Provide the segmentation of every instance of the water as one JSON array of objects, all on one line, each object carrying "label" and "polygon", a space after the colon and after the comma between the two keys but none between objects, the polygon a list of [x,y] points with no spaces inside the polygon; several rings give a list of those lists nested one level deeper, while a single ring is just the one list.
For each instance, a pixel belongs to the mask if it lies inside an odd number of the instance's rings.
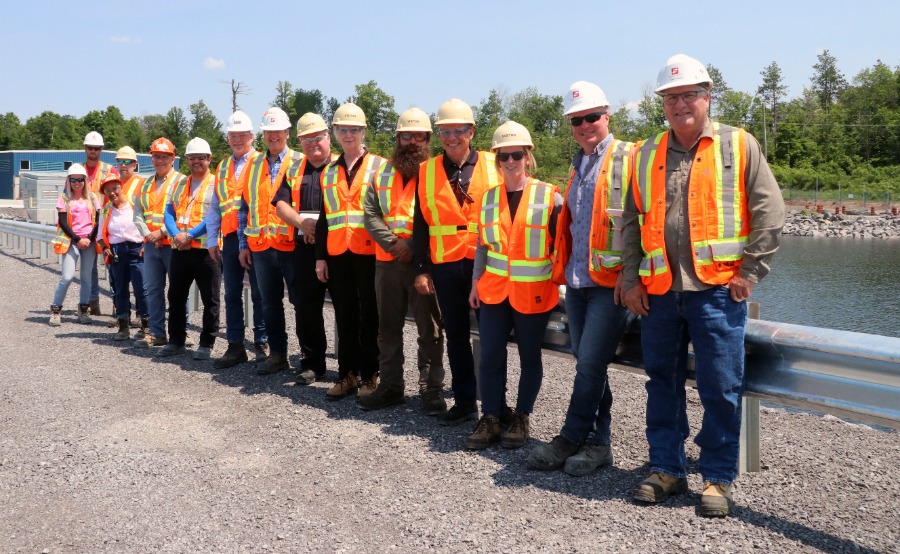
[{"label": "water", "polygon": [[817,238],[784,236],[780,247],[773,260],[771,273],[753,291],[752,300],[761,303],[761,319],[837,329],[896,337],[900,337],[900,260],[900,240],[880,240],[841,238]]}]

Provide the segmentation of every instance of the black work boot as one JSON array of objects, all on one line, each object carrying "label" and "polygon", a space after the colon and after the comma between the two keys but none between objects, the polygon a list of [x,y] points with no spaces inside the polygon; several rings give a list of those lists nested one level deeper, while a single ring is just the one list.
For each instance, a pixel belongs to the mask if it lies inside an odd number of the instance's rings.
[{"label": "black work boot", "polygon": [[225,354],[213,363],[215,369],[225,369],[248,361],[248,355],[243,343],[229,343]]}]

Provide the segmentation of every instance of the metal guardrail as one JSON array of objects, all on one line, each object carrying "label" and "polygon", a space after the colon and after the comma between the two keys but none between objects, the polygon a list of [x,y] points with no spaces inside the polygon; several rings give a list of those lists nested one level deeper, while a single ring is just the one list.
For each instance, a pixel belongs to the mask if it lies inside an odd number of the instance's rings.
[{"label": "metal guardrail", "polygon": [[5,246],[17,249],[24,249],[27,255],[33,255],[36,242],[39,246],[41,259],[47,259],[51,250],[50,244],[56,234],[56,227],[40,224],[10,220],[0,219],[0,242]]}]

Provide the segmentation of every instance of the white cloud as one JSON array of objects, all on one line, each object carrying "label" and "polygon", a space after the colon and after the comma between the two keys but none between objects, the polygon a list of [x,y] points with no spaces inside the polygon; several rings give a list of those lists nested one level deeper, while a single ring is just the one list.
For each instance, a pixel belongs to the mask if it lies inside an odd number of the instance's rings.
[{"label": "white cloud", "polygon": [[142,41],[141,37],[137,36],[122,35],[120,36],[112,36],[108,37],[109,41],[114,43],[129,44],[141,44]]},{"label": "white cloud", "polygon": [[210,70],[225,69],[225,64],[224,60],[211,57],[207,57],[203,62],[205,68]]}]

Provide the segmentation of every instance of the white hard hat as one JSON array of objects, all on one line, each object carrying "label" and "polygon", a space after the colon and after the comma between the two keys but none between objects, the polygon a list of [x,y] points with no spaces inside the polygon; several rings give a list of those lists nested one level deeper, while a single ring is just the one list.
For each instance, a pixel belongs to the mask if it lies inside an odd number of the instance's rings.
[{"label": "white hard hat", "polygon": [[687,85],[707,84],[707,90],[712,88],[713,82],[704,65],[692,57],[682,54],[676,54],[668,59],[665,66],[659,71],[655,91],[659,95],[663,95],[665,90]]},{"label": "white hard hat", "polygon": [[271,107],[266,110],[262,117],[261,124],[261,130],[266,131],[273,131],[288,130],[291,126],[288,115],[281,109],[277,107]]},{"label": "white hard hat", "polygon": [[249,116],[241,110],[236,111],[228,117],[226,132],[253,132],[253,127],[252,122]]},{"label": "white hard hat", "polygon": [[496,129],[492,137],[491,151],[496,151],[503,147],[514,146],[520,146],[525,147],[530,150],[534,148],[530,133],[523,125],[513,121],[508,121]]},{"label": "white hard hat", "polygon": [[211,149],[209,143],[205,140],[196,136],[188,142],[186,146],[185,155],[187,156],[195,154],[202,154],[211,155]]},{"label": "white hard hat", "polygon": [[349,102],[340,106],[334,113],[332,121],[332,125],[356,126],[363,127],[367,127],[365,114],[361,108],[353,103]]},{"label": "white hard hat", "polygon": [[596,84],[585,81],[577,81],[570,86],[564,99],[564,116],[585,110],[595,108],[605,107],[609,108],[610,104],[603,90]]},{"label": "white hard hat", "polygon": [[87,172],[85,168],[82,164],[74,163],[70,165],[67,171],[67,177],[75,175],[82,175],[87,176]]},{"label": "white hard hat", "polygon": [[399,116],[397,125],[396,132],[425,132],[432,133],[432,128],[430,118],[424,111],[416,107],[412,107],[405,111]]},{"label": "white hard hat", "polygon": [[104,147],[104,141],[103,137],[99,133],[95,131],[91,131],[85,136],[84,140],[83,145],[88,146],[95,146]]},{"label": "white hard hat", "polygon": [[461,99],[453,98],[441,104],[438,110],[437,115],[436,125],[453,124],[466,124],[475,125],[473,113],[471,107]]}]

